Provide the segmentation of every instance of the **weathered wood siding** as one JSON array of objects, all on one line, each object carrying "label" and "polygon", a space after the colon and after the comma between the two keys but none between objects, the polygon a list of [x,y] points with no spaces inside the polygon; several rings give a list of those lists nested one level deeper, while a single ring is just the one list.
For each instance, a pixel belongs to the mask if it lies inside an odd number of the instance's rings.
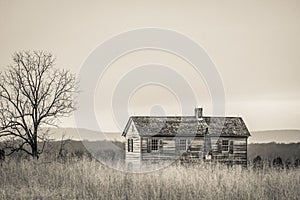
[{"label": "weathered wood siding", "polygon": [[[247,163],[247,138],[245,137],[213,137],[211,138],[212,150],[212,159],[217,160],[223,162],[235,164],[241,164],[246,165]],[[227,140],[228,142],[229,150],[227,151],[223,151],[222,148],[222,140]]]},{"label": "weathered wood siding", "polygon": [[[176,159],[183,155],[187,150],[179,150],[176,147],[177,143],[176,140],[183,139],[187,139],[187,146],[189,156],[193,156],[202,159],[206,154],[210,153],[212,161],[213,160],[217,160],[221,162],[236,164],[247,164],[247,137],[210,137],[210,146],[206,149],[210,149],[210,152],[205,152],[205,144],[204,137],[197,137],[193,138],[185,137],[148,137],[144,137],[140,139],[141,143],[141,155],[140,159],[143,161],[156,161],[165,160]],[[159,141],[158,150],[156,151],[149,151],[149,140],[151,141],[152,139],[156,139]],[[228,150],[223,152],[222,144],[222,140],[228,140]]]},{"label": "weathered wood siding", "polygon": [[[125,152],[126,162],[129,163],[136,164],[140,164],[141,158],[141,139],[134,124],[135,123],[131,123],[131,124],[128,131],[126,135],[125,150],[126,154]],[[133,151],[131,152],[128,151],[128,139],[132,139],[133,141]]]},{"label": "weathered wood siding", "polygon": [[[165,160],[176,159],[180,157],[187,150],[178,150],[176,147],[176,140],[182,139],[186,139],[190,147],[191,152],[197,153],[197,154],[201,153],[202,155],[204,141],[202,137],[193,138],[181,137],[175,137],[177,138],[171,137],[145,137],[141,138],[141,158],[143,161],[147,161],[152,160],[152,161],[159,160]],[[149,151],[148,142],[148,141],[153,139],[157,139],[159,142],[159,147],[157,151]]]}]

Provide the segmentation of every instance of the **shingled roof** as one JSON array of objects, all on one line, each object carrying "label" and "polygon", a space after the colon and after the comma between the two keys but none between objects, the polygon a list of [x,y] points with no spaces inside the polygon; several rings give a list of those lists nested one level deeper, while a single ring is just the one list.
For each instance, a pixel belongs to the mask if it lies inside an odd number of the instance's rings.
[{"label": "shingled roof", "polygon": [[209,135],[234,136],[247,137],[251,135],[250,134],[242,118],[240,117],[209,117],[205,116],[200,118],[196,118],[195,116],[180,116],[182,117],[174,116],[157,117],[155,116],[131,116],[127,124],[123,133],[123,136],[125,136],[132,121],[133,122],[140,136],[191,136],[203,136],[207,131]]}]

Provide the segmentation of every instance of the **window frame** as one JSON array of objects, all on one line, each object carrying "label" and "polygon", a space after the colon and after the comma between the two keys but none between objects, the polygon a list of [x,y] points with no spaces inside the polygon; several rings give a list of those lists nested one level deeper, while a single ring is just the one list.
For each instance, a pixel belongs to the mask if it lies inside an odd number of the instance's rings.
[{"label": "window frame", "polygon": [[178,139],[177,138],[176,145],[176,150],[181,151],[187,151],[189,144],[188,139],[182,138]]},{"label": "window frame", "polygon": [[[221,144],[222,152],[229,152],[229,141],[227,138],[226,140],[222,140],[222,146]],[[224,144],[225,141],[227,144]]]},{"label": "window frame", "polygon": [[131,138],[130,137],[127,141],[127,152],[133,152],[133,139]]},{"label": "window frame", "polygon": [[153,152],[158,152],[159,150],[159,139],[151,139],[150,146],[150,151]]}]

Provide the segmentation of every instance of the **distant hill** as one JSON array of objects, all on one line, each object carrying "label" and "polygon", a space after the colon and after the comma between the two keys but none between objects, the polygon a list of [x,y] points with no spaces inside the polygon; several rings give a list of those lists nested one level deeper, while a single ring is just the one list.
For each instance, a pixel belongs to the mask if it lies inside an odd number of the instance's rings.
[{"label": "distant hill", "polygon": [[[51,138],[58,140],[62,139],[62,135],[65,135],[64,139],[81,140],[97,141],[102,140],[109,140],[124,141],[124,138],[120,135],[123,133],[117,132],[99,132],[91,130],[80,128],[51,128],[50,130]],[[272,142],[281,143],[291,143],[300,142],[300,130],[269,130],[265,131],[255,131],[251,132],[251,137],[249,137],[249,143],[268,143]]]},{"label": "distant hill", "polygon": [[268,130],[264,131],[257,131],[251,132],[251,137],[249,137],[249,143],[268,143],[272,142],[281,143],[293,143],[300,142],[300,130]]},{"label": "distant hill", "polygon": [[[108,159],[124,159],[125,155],[125,143],[116,141],[112,142],[108,141],[83,141],[85,142],[80,141],[68,140],[66,143],[64,148],[66,152],[70,153],[83,152],[87,152],[94,153],[92,154],[102,158],[105,157]],[[251,161],[258,155],[264,159],[271,160],[279,156],[285,161],[288,159],[291,160],[300,159],[300,143],[279,144],[277,143],[257,143],[255,144],[248,144],[248,159]],[[50,152],[50,157],[54,153],[58,154],[59,149],[60,145],[60,141],[54,141],[47,145],[46,149],[51,150],[45,152]]]},{"label": "distant hill", "polygon": [[[300,158],[300,143],[279,144],[277,143],[261,143],[257,144],[248,144],[248,159],[253,160],[256,156],[260,156],[264,159],[273,159],[279,156],[284,160],[288,159],[293,160]],[[65,148],[67,152],[84,152],[88,149],[89,152],[93,152],[94,155],[103,156],[104,154],[109,157],[117,153],[120,157],[124,157],[125,144],[122,142],[114,142],[112,143],[108,141],[86,141],[82,142],[80,141],[68,140],[66,143]],[[60,141],[55,141],[48,144],[53,154],[53,150],[57,152],[60,145]]]},{"label": "distant hill", "polygon": [[256,156],[260,156],[264,159],[273,159],[279,156],[280,157],[284,160],[291,159],[289,160],[294,160],[298,158],[300,158],[300,143],[279,144],[277,143],[257,143],[255,144],[249,144],[248,147],[248,158],[249,160],[253,160]]}]

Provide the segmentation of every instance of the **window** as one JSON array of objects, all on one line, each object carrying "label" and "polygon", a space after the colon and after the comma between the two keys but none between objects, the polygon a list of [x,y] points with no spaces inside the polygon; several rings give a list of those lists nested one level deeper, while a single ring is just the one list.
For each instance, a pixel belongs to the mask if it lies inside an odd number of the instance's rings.
[{"label": "window", "polygon": [[133,139],[128,139],[128,152],[133,152]]},{"label": "window", "polygon": [[152,139],[151,142],[151,151],[158,151],[158,140],[156,139]]},{"label": "window", "polygon": [[187,145],[186,144],[187,140],[185,139],[181,139],[177,140],[177,142],[176,149],[179,150],[184,150],[184,152],[187,148]]},{"label": "window", "polygon": [[155,152],[156,150],[156,152],[160,149],[161,149],[163,144],[162,141],[162,140],[148,138],[147,141],[147,152],[149,153],[153,151]]},{"label": "window", "polygon": [[229,149],[229,141],[227,140],[222,140],[222,151],[228,151]]}]

